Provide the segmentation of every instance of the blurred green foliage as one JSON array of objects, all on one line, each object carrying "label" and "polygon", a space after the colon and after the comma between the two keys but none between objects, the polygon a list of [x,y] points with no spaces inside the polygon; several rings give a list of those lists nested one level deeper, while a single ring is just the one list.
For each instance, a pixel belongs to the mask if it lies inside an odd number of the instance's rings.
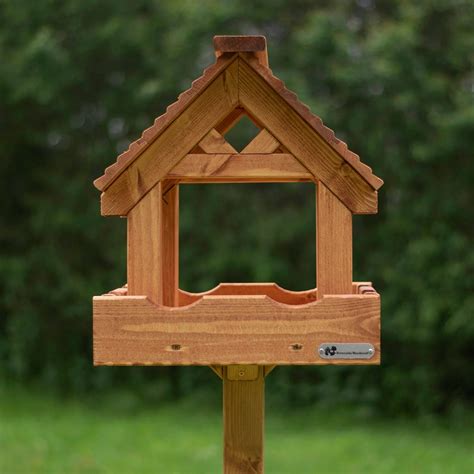
[{"label": "blurred green foliage", "polygon": [[[279,368],[268,380],[269,393],[283,403],[355,401],[389,413],[445,412],[470,404],[474,396],[473,360],[474,330],[474,224],[472,206],[474,199],[474,58],[474,3],[460,0],[439,0],[412,2],[276,0],[268,3],[220,1],[100,1],[0,1],[0,154],[1,195],[0,272],[2,276],[0,334],[1,374],[24,383],[35,381],[66,391],[113,387],[120,383],[139,386],[148,381],[158,381],[161,395],[176,396],[208,388],[212,373],[192,368],[91,368],[91,297],[125,283],[125,221],[99,217],[99,196],[91,181],[177,97],[213,58],[211,37],[215,34],[266,34],[272,68],[386,183],[380,192],[379,215],[355,217],[354,242],[354,280],[372,280],[383,301],[383,367]],[[314,190],[309,185],[215,186],[183,186],[181,193],[181,287],[193,290],[207,289],[220,281],[275,281],[292,290],[314,287]]]}]

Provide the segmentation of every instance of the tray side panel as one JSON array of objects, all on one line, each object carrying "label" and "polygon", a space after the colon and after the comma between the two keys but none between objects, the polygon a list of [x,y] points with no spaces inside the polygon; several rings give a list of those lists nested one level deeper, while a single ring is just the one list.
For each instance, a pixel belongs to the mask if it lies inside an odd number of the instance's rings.
[{"label": "tray side panel", "polygon": [[[94,298],[94,365],[184,365],[269,364],[288,365],[367,364],[376,365],[380,363],[380,296],[372,295],[336,295],[326,296],[320,301],[301,306],[291,306],[278,303],[265,296],[206,296],[201,300],[187,307],[168,308],[155,305],[143,296],[103,296]],[[361,342],[374,344],[376,352],[370,360],[326,360],[319,357],[318,351],[319,345],[327,342]]]}]

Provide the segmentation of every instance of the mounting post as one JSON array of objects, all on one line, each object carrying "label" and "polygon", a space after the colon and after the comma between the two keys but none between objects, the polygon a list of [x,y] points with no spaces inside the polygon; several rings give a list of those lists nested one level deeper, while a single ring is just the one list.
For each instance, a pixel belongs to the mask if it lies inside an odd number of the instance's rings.
[{"label": "mounting post", "polygon": [[265,367],[254,365],[231,365],[222,367],[223,389],[223,414],[224,436],[224,474],[263,474],[264,470],[263,454],[264,438],[264,387]]}]

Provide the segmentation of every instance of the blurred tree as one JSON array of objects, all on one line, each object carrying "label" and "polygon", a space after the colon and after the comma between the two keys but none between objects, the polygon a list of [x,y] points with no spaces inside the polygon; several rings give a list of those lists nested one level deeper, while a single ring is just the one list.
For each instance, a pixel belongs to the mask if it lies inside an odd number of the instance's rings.
[{"label": "blurred tree", "polygon": [[[23,381],[38,380],[68,391],[160,378],[163,390],[185,391],[206,385],[200,371],[160,369],[91,369],[91,296],[123,284],[125,277],[125,222],[99,217],[98,194],[90,184],[127,144],[141,133],[212,59],[211,37],[215,34],[266,34],[272,68],[304,101],[387,181],[380,194],[380,214],[376,217],[357,217],[355,232],[355,279],[372,279],[383,294],[383,337],[384,359],[382,368],[281,368],[268,381],[283,402],[308,403],[314,400],[358,400],[388,411],[441,411],[473,400],[474,380],[469,376],[474,341],[473,234],[474,64],[474,5],[470,1],[448,0],[409,2],[278,0],[274,2],[165,1],[37,2],[24,0],[0,2],[0,154],[1,194],[0,271],[3,277],[0,305],[0,355],[5,376]],[[225,194],[220,186],[183,188],[182,234],[182,287],[203,290],[222,280],[274,280],[290,288],[306,288],[314,284],[314,192],[307,186],[235,186]],[[243,227],[250,215],[254,226]],[[244,199],[249,206],[232,206]]]}]

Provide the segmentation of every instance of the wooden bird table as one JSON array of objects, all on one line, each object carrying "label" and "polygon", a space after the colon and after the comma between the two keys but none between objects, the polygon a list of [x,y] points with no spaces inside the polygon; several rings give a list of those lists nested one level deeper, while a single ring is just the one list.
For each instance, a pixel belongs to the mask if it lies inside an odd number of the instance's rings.
[{"label": "wooden bird table", "polygon": [[[223,381],[224,473],[263,473],[264,379],[276,365],[380,364],[380,297],[369,282],[352,282],[352,214],[377,213],[377,191],[383,183],[357,156],[274,76],[269,68],[265,38],[261,36],[215,36],[216,61],[128,149],[93,183],[101,192],[101,214],[127,217],[127,286],[93,298],[94,365],[209,365]],[[315,182],[317,210],[317,288],[299,292],[288,291],[272,283],[249,284],[227,283],[203,293],[190,293],[179,289],[179,186],[186,183],[247,182],[293,182]],[[225,134],[245,115],[261,129],[258,135],[239,152],[226,141]]]}]

